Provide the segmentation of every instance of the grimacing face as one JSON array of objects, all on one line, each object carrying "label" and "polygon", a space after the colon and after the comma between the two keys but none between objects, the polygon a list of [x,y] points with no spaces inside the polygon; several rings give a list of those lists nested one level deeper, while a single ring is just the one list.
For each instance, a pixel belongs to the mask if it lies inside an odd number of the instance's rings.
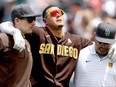
[{"label": "grimacing face", "polygon": [[98,41],[96,40],[95,39],[96,50],[99,54],[103,54],[107,53],[110,49],[111,45],[110,44],[106,44]]},{"label": "grimacing face", "polygon": [[[64,16],[59,14],[58,12],[56,15],[57,16],[51,16],[49,15],[45,18],[46,22],[45,24],[52,27],[63,27],[64,25]],[[57,7],[49,7],[51,8],[47,9],[46,13],[53,11],[61,10]]]}]

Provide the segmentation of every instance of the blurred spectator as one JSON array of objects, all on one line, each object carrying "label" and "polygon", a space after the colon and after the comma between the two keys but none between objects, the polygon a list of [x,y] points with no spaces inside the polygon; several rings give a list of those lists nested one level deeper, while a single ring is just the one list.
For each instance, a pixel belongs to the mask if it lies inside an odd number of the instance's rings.
[{"label": "blurred spectator", "polygon": [[105,3],[103,5],[103,20],[112,24],[115,26],[116,26],[116,0],[109,0],[105,1]]},{"label": "blurred spectator", "polygon": [[2,21],[2,19],[4,15],[4,4],[2,0],[0,0],[0,24]]},{"label": "blurred spectator", "polygon": [[105,11],[109,16],[114,17],[116,16],[116,1],[114,0],[109,0],[105,1],[105,3],[103,5],[103,11]]},{"label": "blurred spectator", "polygon": [[12,21],[11,20],[10,16],[12,7],[16,5],[16,1],[14,0],[5,0],[0,3],[2,4],[1,11],[1,16],[2,16],[0,20],[0,22],[8,21]]},{"label": "blurred spectator", "polygon": [[93,32],[93,27],[90,27],[90,24],[94,17],[94,16],[91,10],[90,9],[86,9],[83,11],[83,15],[81,24],[81,28],[83,31],[83,35],[82,36],[90,40],[92,40]]},{"label": "blurred spectator", "polygon": [[90,0],[88,4],[88,6],[90,9],[90,11],[91,9],[95,17],[97,16],[101,16],[102,8],[103,3],[102,0]]},{"label": "blurred spectator", "polygon": [[67,7],[68,9],[69,3],[72,1],[69,0],[59,0],[60,6],[66,13],[68,11]]},{"label": "blurred spectator", "polygon": [[102,0],[88,0],[87,5],[88,3],[88,9],[90,9],[91,10],[93,15],[93,19],[91,19],[91,20],[88,26],[87,25],[87,30],[84,35],[84,37],[86,37],[88,39],[93,40],[93,33],[95,30],[98,24],[103,21],[102,18],[102,7],[103,3]]},{"label": "blurred spectator", "polygon": [[[80,3],[75,2],[77,3],[72,3],[70,4],[68,10],[69,8],[69,15],[68,13],[69,17],[68,21],[69,19],[68,23],[72,26],[69,26],[68,32],[69,31],[75,34],[79,34],[79,36],[81,32],[79,31],[77,30],[79,30],[82,19],[83,15],[83,8]],[[71,24],[71,22],[72,22],[72,23]],[[71,28],[70,29],[70,27],[71,27]]]},{"label": "blurred spectator", "polygon": [[15,0],[18,4],[25,3],[25,0]]}]

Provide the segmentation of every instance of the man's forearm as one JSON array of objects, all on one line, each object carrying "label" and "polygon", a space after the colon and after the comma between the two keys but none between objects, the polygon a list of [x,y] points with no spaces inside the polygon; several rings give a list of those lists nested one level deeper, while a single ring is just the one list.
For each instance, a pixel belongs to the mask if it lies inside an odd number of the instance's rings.
[{"label": "man's forearm", "polygon": [[25,49],[25,41],[22,35],[20,30],[14,27],[12,22],[8,21],[9,22],[4,22],[0,24],[0,26],[1,32],[2,32],[13,35],[14,43],[13,49],[14,48],[18,50],[21,51],[24,49]]},{"label": "man's forearm", "polygon": [[13,35],[14,31],[20,31],[17,29],[15,29],[12,22],[8,21],[9,22],[4,22],[0,24],[0,26],[1,32],[2,32]]}]

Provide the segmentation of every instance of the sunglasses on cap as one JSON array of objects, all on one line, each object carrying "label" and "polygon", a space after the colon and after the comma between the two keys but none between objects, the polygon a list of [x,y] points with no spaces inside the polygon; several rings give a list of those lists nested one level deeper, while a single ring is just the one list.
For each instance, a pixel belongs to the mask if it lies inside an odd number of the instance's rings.
[{"label": "sunglasses on cap", "polygon": [[18,19],[26,19],[29,23],[33,23],[31,22],[36,21],[36,17],[22,17]]},{"label": "sunglasses on cap", "polygon": [[53,10],[47,13],[44,18],[47,18],[48,16],[52,17],[56,17],[58,13],[61,17],[64,13],[64,11],[60,9],[56,9],[58,10]]},{"label": "sunglasses on cap", "polygon": [[100,45],[112,45],[108,43],[105,43],[97,41]]}]

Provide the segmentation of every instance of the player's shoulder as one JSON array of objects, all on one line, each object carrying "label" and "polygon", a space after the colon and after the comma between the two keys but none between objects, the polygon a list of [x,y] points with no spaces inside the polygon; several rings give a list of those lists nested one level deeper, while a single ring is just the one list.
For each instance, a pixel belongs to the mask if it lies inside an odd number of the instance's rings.
[{"label": "player's shoulder", "polygon": [[8,35],[5,33],[0,32],[0,38],[8,38]]},{"label": "player's shoulder", "polygon": [[10,45],[8,44],[13,44],[14,40],[13,41],[13,36],[5,33],[1,33],[0,31],[0,43],[2,43],[6,46]]},{"label": "player's shoulder", "polygon": [[70,38],[75,39],[73,38],[77,39],[82,38],[78,35],[69,33],[69,32],[64,33],[67,35],[65,36],[68,36]]},{"label": "player's shoulder", "polygon": [[34,26],[32,30],[33,30],[33,33],[40,34],[44,33],[45,31],[45,27],[42,27]]},{"label": "player's shoulder", "polygon": [[66,36],[71,39],[71,40],[76,41],[79,43],[81,43],[83,41],[90,41],[88,40],[87,39],[75,34],[72,34],[68,32],[66,32]]}]

